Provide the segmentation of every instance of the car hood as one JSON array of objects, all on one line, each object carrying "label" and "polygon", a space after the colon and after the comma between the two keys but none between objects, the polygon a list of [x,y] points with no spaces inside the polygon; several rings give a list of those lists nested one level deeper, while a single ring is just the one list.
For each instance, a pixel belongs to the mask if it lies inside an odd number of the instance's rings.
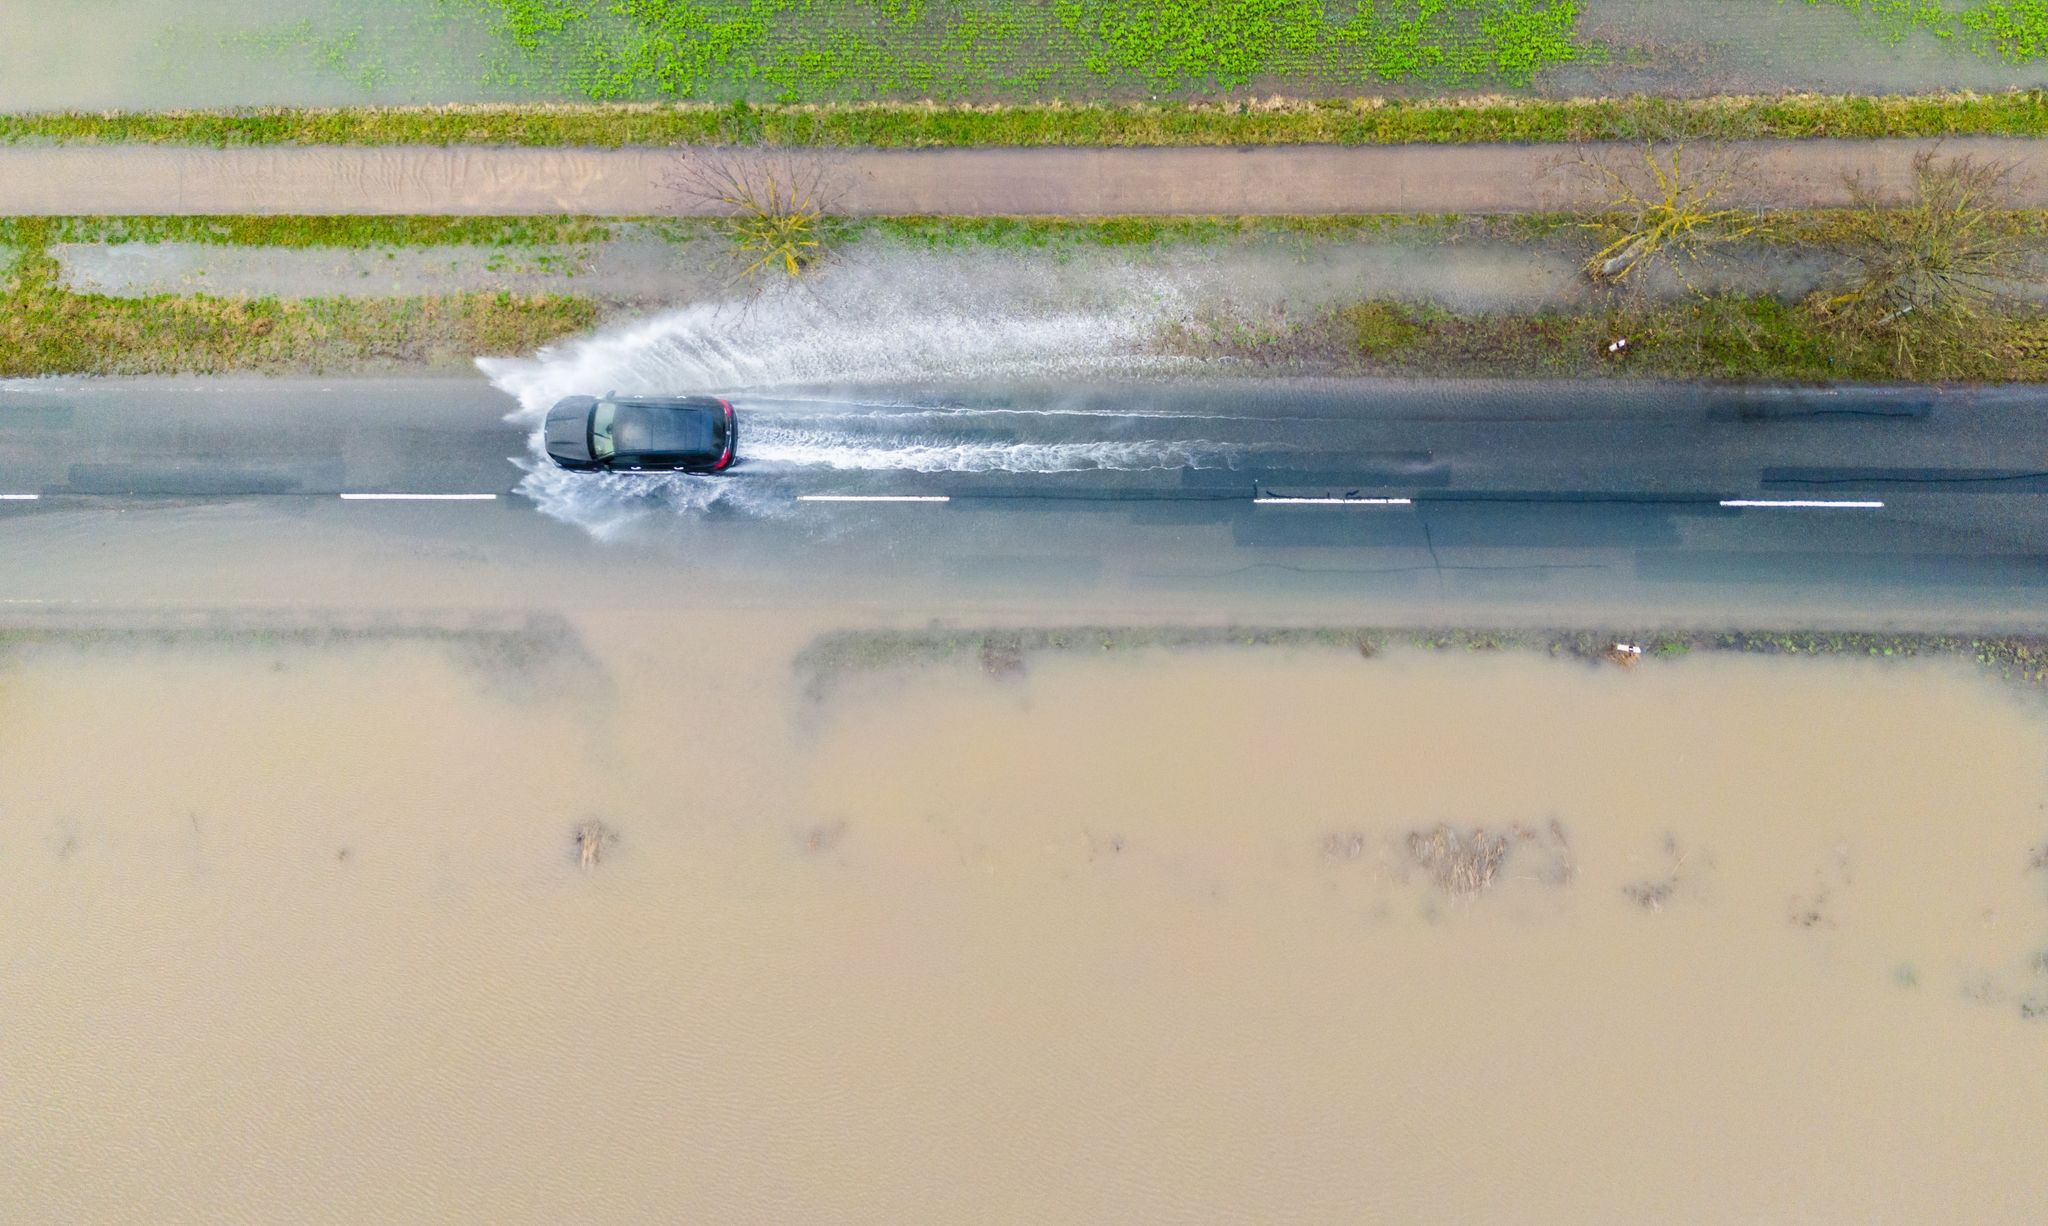
[{"label": "car hood", "polygon": [[588,463],[593,459],[589,447],[589,414],[596,398],[588,396],[572,396],[559,401],[547,414],[544,430],[544,443],[548,454],[555,459],[572,463]]}]

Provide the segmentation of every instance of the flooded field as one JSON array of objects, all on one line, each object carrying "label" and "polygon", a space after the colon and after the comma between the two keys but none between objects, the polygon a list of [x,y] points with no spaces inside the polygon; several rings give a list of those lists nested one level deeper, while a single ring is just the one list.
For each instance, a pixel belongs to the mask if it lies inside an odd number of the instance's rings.
[{"label": "flooded field", "polygon": [[25,649],[0,668],[1,1181],[28,1220],[639,1220],[824,1221],[2040,1221],[2048,994],[2048,725],[2039,698],[1958,664],[1685,657],[1622,668],[1520,655],[1215,649],[881,670],[806,688],[790,663],[818,627],[773,618],[605,613],[551,635],[185,640]]},{"label": "flooded field", "polygon": [[[918,5],[878,10],[910,16],[881,22],[867,3],[744,5],[728,0],[687,10],[712,36],[692,38],[660,19],[554,23],[534,16],[538,56],[520,52],[504,19],[512,5],[474,0],[275,0],[267,5],[200,5],[164,0],[47,0],[0,9],[0,111],[558,100],[668,98],[672,86],[692,97],[762,101],[790,93],[801,101],[912,95],[1016,101],[1044,96],[1145,98],[1162,86],[1144,72],[1080,70],[1091,43],[1077,42],[1037,4],[1002,4],[975,21],[973,5]],[[1529,57],[1542,68],[1525,84],[1518,72],[1413,76],[1392,46],[1369,42],[1329,51],[1309,65],[1249,30],[1245,54],[1260,67],[1238,92],[1255,96],[1509,91],[1554,96],[1641,91],[1682,95],[1794,91],[1887,93],[2039,87],[2043,79],[2038,49],[2020,38],[2010,63],[1958,16],[2004,7],[1953,0],[1911,6],[1940,20],[1914,24],[1906,6],[1787,0],[1579,0],[1568,38],[1573,58],[1553,64],[1550,43],[1495,45],[1508,35],[1468,20],[1463,38],[1419,18],[1421,42],[1454,58],[1474,51],[1488,64]],[[741,14],[779,15],[781,32],[768,38]],[[625,35],[599,55],[584,45],[594,31]],[[1172,86],[1183,96],[1217,92],[1197,78]],[[549,13],[605,12],[606,6],[547,7]],[[1352,5],[1331,4],[1332,30]],[[1161,49],[1179,49],[1187,38],[1161,37]],[[812,25],[841,37],[809,39]],[[1489,9],[1477,3],[1422,8]]]}]

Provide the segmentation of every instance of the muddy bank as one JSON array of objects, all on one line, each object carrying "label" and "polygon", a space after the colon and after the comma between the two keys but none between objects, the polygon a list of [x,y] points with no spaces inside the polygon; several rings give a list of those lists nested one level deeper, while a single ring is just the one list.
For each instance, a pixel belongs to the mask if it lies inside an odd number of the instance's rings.
[{"label": "muddy bank", "polygon": [[1389,650],[1411,649],[1433,652],[1531,652],[1552,658],[1630,667],[1694,654],[1881,659],[1886,660],[1936,659],[1973,662],[2003,680],[2048,692],[2048,637],[2019,635],[1973,637],[1925,633],[1812,630],[1784,631],[1716,631],[1660,629],[1640,626],[1597,629],[1502,629],[1347,627],[1080,626],[1049,628],[934,630],[860,630],[833,632],[805,646],[793,663],[806,692],[821,697],[842,679],[859,674],[932,665],[975,666],[994,676],[1022,674],[1035,658],[1140,651],[1209,648],[1316,649],[1352,653],[1370,659]]}]

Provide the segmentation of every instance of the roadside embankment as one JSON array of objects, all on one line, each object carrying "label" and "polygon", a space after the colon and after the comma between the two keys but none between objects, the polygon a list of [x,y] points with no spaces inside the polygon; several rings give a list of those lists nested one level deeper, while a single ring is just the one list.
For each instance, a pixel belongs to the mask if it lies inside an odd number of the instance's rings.
[{"label": "roadside embankment", "polygon": [[[1097,221],[901,218],[830,222],[828,255],[793,281],[779,272],[754,284],[733,278],[733,241],[707,220],[168,217],[23,219],[0,222],[0,243],[19,252],[0,284],[0,375],[463,370],[479,355],[516,354],[606,326],[686,345],[746,347],[773,318],[801,319],[788,341],[823,360],[868,361],[872,320],[958,351],[963,328],[989,337],[1039,336],[1054,318],[1116,345],[1115,360],[1241,372],[1881,380],[1914,376],[1996,381],[2048,378],[2048,327],[2033,310],[2040,286],[2019,286],[2008,313],[1979,318],[1973,331],[1930,335],[1922,367],[1904,371],[1887,337],[1842,327],[1809,301],[1838,275],[1827,241],[1834,214],[1784,214],[1770,238],[1714,251],[1684,269],[1653,267],[1624,294],[1590,281],[1582,266],[1597,238],[1579,217],[1126,218]],[[2048,213],[2009,219],[2026,241],[2038,244]],[[1606,349],[1620,335],[1631,338],[1626,356]]]}]

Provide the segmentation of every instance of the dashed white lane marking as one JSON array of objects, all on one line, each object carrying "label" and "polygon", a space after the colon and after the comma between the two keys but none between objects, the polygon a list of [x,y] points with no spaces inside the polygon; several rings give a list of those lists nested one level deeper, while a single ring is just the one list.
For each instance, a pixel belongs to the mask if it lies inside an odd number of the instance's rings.
[{"label": "dashed white lane marking", "polygon": [[1327,497],[1256,497],[1253,501],[1255,505],[1336,506],[1411,506],[1414,500],[1407,498],[1349,498]]},{"label": "dashed white lane marking", "polygon": [[377,501],[471,501],[494,500],[499,496],[494,493],[416,494],[406,493],[342,493],[338,496],[344,500]]},{"label": "dashed white lane marking", "polygon": [[1786,500],[1762,500],[1724,499],[1718,504],[1725,508],[1796,509],[1884,509],[1885,503],[1881,501]]},{"label": "dashed white lane marking", "polygon": [[33,501],[41,499],[41,495],[29,493],[8,493],[0,495],[0,501]]},{"label": "dashed white lane marking", "polygon": [[942,495],[800,495],[798,500],[804,502],[898,503],[945,503],[950,501],[950,496]]}]

